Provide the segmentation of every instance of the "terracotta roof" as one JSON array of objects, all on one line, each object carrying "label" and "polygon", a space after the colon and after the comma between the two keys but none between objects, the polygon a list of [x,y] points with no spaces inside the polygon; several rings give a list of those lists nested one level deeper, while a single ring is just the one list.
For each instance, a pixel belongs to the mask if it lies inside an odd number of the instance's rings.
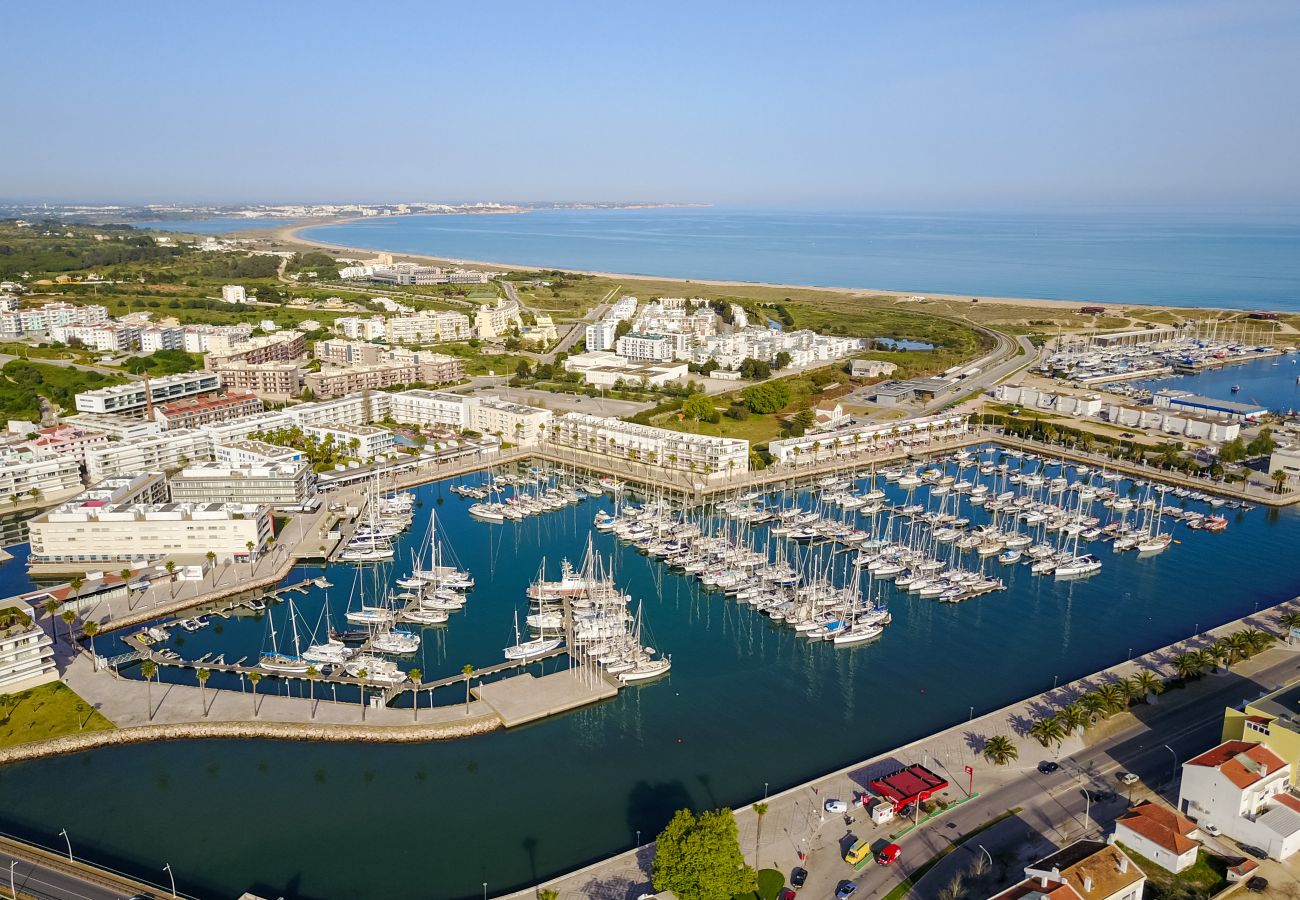
[{"label": "terracotta roof", "polygon": [[1300,799],[1289,793],[1284,792],[1276,795],[1274,799],[1283,805],[1288,807],[1293,810],[1300,812]]},{"label": "terracotta roof", "polygon": [[[1185,765],[1192,765],[1216,768],[1238,788],[1246,788],[1287,765],[1282,759],[1262,744],[1244,741],[1228,741],[1188,761]],[[1263,771],[1247,767],[1244,760],[1261,767]]]},{"label": "terracotta roof", "polygon": [[1189,836],[1198,828],[1191,820],[1172,810],[1146,800],[1131,809],[1128,814],[1116,822],[1117,826],[1122,825],[1175,855],[1181,855],[1197,847],[1198,843]]},{"label": "terracotta roof", "polygon": [[[1144,880],[1145,876],[1141,869],[1118,848],[1111,845],[1106,845],[1095,853],[1062,871],[1062,875],[1076,892],[1084,898],[1106,898],[1118,893],[1123,889]],[[1092,887],[1090,891],[1084,891],[1084,877],[1091,877]],[[1122,863],[1126,871],[1119,871]]]},{"label": "terracotta roof", "polygon": [[1069,884],[1049,880],[1044,887],[1037,878],[1028,878],[1023,881],[993,896],[989,900],[1084,900]]}]

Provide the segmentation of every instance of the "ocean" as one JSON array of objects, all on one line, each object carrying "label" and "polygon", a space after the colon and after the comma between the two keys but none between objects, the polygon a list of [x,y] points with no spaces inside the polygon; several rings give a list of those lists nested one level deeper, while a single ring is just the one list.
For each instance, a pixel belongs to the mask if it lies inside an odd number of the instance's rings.
[{"label": "ocean", "polygon": [[697,208],[540,211],[526,214],[419,216],[370,219],[305,229],[305,238],[354,247],[464,259],[687,279],[729,280],[999,297],[1020,297],[1119,303],[1300,311],[1300,214],[1260,218],[1177,215],[905,214]]}]

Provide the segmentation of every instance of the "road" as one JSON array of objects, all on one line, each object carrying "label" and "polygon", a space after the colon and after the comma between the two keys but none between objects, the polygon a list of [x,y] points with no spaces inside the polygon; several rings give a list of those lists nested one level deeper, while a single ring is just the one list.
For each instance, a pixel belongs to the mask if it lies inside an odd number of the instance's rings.
[{"label": "road", "polygon": [[[9,874],[12,866],[12,886],[23,893],[42,900],[121,900],[137,895],[138,887],[131,887],[131,883],[104,873],[102,879],[91,880],[89,876],[81,877],[66,870],[74,868],[64,862],[58,869],[52,864],[39,864],[31,859],[26,851],[13,850],[11,842],[5,841],[6,847],[0,847],[0,882],[4,883],[1,889],[8,898],[11,885]],[[149,896],[160,898],[170,896],[170,890],[155,890]],[[120,887],[107,887],[103,882],[122,882]],[[45,856],[37,850],[30,856]]]},{"label": "road", "polygon": [[984,391],[1008,376],[1031,365],[1039,351],[1027,337],[1019,336],[1013,337],[990,329],[984,329],[996,337],[997,345],[991,352],[973,362],[965,368],[979,367],[980,371],[976,375],[958,382],[946,390],[941,392],[921,410],[921,414],[930,414],[952,404],[955,399]]}]

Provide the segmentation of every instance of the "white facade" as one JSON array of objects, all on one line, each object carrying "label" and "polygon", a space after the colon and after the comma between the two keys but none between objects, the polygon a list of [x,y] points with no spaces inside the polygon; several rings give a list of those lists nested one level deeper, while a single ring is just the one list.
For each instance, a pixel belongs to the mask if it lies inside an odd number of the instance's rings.
[{"label": "white facade", "polygon": [[65,497],[79,489],[81,485],[81,470],[77,455],[72,453],[55,453],[2,451],[0,455],[0,501],[8,500],[16,496],[24,502],[43,498],[56,499]]},{"label": "white facade", "polygon": [[162,472],[180,468],[192,462],[211,459],[211,441],[204,432],[185,429],[177,429],[159,434],[130,441],[123,441],[89,449],[86,453],[87,476],[91,483],[110,477],[129,475],[145,472]]},{"label": "white facade", "polygon": [[350,454],[364,460],[372,459],[392,450],[394,443],[393,432],[380,427],[367,425],[321,425],[304,426],[304,431],[322,440],[332,438],[335,445],[346,448]]},{"label": "white facade", "polygon": [[567,357],[563,364],[566,371],[580,374],[586,383],[603,387],[615,387],[619,382],[634,386],[642,383],[654,387],[686,378],[688,374],[688,364],[677,362],[651,363],[630,361],[613,353],[603,352],[588,352]]},{"label": "white facade", "polygon": [[788,463],[810,462],[830,456],[847,457],[862,453],[869,453],[902,445],[922,445],[934,440],[960,435],[970,430],[965,417],[960,415],[938,415],[906,420],[895,423],[883,423],[829,433],[812,434],[769,442],[768,449],[777,462]]},{"label": "white facade", "polygon": [[366,341],[386,339],[387,335],[387,320],[384,316],[374,315],[369,317],[340,317],[335,320],[334,327],[336,331],[349,339]]},{"label": "white facade", "polygon": [[1292,767],[1265,745],[1246,741],[1228,741],[1183,764],[1179,796],[1179,810],[1202,825],[1212,824],[1234,840],[1261,848],[1273,859],[1286,859],[1300,849],[1300,800],[1287,793]]},{"label": "white facade", "polygon": [[545,439],[551,447],[568,447],[621,460],[633,460],[666,469],[696,473],[705,478],[748,470],[749,444],[747,440],[718,437],[680,432],[581,413],[568,413],[554,419],[547,427]]},{"label": "white facade", "polygon": [[279,507],[300,506],[315,494],[315,478],[305,460],[288,463],[234,466],[216,462],[209,462],[187,467],[169,480],[170,495],[173,502],[201,503],[228,502]]},{"label": "white facade", "polygon": [[58,674],[54,658],[52,638],[35,621],[35,612],[30,605],[16,598],[0,600],[0,694],[14,693],[57,680]]},{"label": "white facade", "polygon": [[139,333],[140,348],[143,353],[150,354],[162,350],[177,350],[184,349],[185,339],[185,329],[179,326],[150,326],[141,329]]},{"label": "white facade", "polygon": [[70,324],[53,326],[50,330],[51,339],[66,344],[76,342],[98,352],[126,352],[136,346],[140,340],[140,329],[134,326],[110,324],[109,323],[94,325]]},{"label": "white facade", "polygon": [[258,466],[275,466],[303,462],[307,459],[303,451],[250,439],[241,439],[218,444],[214,449],[214,460],[221,464],[235,467]]},{"label": "white facade", "polygon": [[226,285],[222,287],[221,299],[224,302],[232,304],[243,303],[247,301],[247,295],[244,287],[239,285]]},{"label": "white facade", "polygon": [[493,340],[503,335],[512,328],[522,328],[519,303],[502,298],[493,306],[480,306],[475,312],[473,328],[475,337],[488,340]]},{"label": "white facade", "polygon": [[466,340],[472,336],[468,317],[460,313],[449,311],[422,311],[412,315],[395,317],[387,322],[387,333],[389,340],[395,343],[409,343],[416,344]]},{"label": "white facade", "polygon": [[585,347],[588,352],[610,351],[614,348],[618,324],[617,320],[606,319],[600,322],[585,327]]},{"label": "white facade", "polygon": [[92,325],[106,323],[109,319],[107,309],[101,305],[94,304],[82,306],[63,302],[53,302],[36,308],[22,309],[0,313],[0,335],[17,336],[26,333],[46,332],[55,326],[72,325]]},{"label": "white facade", "polygon": [[219,390],[221,386],[221,378],[214,372],[194,372],[152,379],[147,383],[140,381],[82,392],[75,395],[75,407],[79,412],[96,413],[131,413],[145,410],[150,396],[154,404],[161,404],[171,400]]},{"label": "white facade", "polygon": [[446,392],[417,389],[391,393],[389,397],[389,416],[398,423],[424,426],[435,425],[462,430],[470,428],[471,419],[470,411],[475,402],[472,397]]},{"label": "white facade", "polygon": [[616,351],[619,356],[630,360],[652,362],[670,362],[675,357],[676,343],[672,336],[663,334],[645,334],[633,332],[626,334],[616,341]]},{"label": "white facade", "polygon": [[134,560],[150,560],[173,556],[205,557],[208,552],[216,553],[216,562],[250,558],[249,543],[253,545],[252,555],[264,548],[273,531],[268,507],[239,504],[132,504],[96,506],[71,501],[30,521],[31,559],[35,562],[70,563],[110,563]]},{"label": "white facade", "polygon": [[527,406],[492,397],[477,397],[470,409],[470,430],[500,436],[502,440],[521,446],[535,445],[553,418],[550,410]]}]

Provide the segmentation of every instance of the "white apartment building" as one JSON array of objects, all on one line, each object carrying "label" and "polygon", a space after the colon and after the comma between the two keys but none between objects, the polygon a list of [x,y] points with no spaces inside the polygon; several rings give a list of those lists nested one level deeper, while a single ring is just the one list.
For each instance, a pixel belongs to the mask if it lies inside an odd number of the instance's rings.
[{"label": "white apartment building", "polygon": [[218,462],[207,462],[188,467],[170,478],[169,485],[172,502],[199,503],[222,503],[227,502],[275,507],[299,507],[315,495],[315,476],[305,460],[293,462],[235,466]]},{"label": "white apartment building", "polygon": [[672,335],[660,334],[647,334],[631,332],[616,340],[616,354],[626,359],[647,362],[668,362],[676,357],[676,343]]},{"label": "white apartment building", "polygon": [[54,658],[53,642],[49,634],[37,624],[34,607],[16,597],[0,601],[0,694],[15,693],[58,680],[58,673]]},{"label": "white apartment building", "polygon": [[266,466],[280,466],[306,462],[306,456],[302,451],[257,440],[247,439],[240,439],[217,444],[214,449],[215,462],[236,468]]},{"label": "white apartment building", "polygon": [[110,414],[80,413],[60,418],[62,424],[84,430],[103,433],[119,440],[131,440],[161,433],[163,429],[159,422]]},{"label": "white apartment building", "polygon": [[231,304],[245,303],[247,300],[247,295],[244,287],[239,285],[226,285],[222,287],[221,298],[223,302]]},{"label": "white apartment building", "polygon": [[389,411],[389,395],[383,391],[352,394],[337,398],[298,404],[283,410],[287,416],[302,427],[317,425],[365,425],[383,418]]},{"label": "white apartment building", "polygon": [[191,353],[207,353],[215,346],[227,347],[237,344],[251,337],[253,328],[251,324],[243,323],[229,326],[199,325],[184,326],[182,330],[182,349]]},{"label": "white apartment building", "polygon": [[504,441],[520,446],[530,446],[537,443],[553,418],[550,410],[522,405],[495,397],[477,397],[470,408],[470,430],[498,436]]},{"label": "white apartment building", "polygon": [[15,449],[0,450],[0,502],[11,500],[15,496],[24,501],[40,499],[55,501],[76,493],[81,488],[81,467],[77,454]]},{"label": "white apartment building", "polygon": [[185,329],[180,326],[149,326],[140,329],[139,336],[140,350],[147,355],[162,350],[177,350],[184,349],[185,343]]},{"label": "white apartment building", "polygon": [[666,469],[696,473],[706,478],[747,471],[750,448],[748,440],[718,437],[680,432],[581,413],[568,413],[553,419],[546,429],[545,439],[549,446],[573,448],[620,460],[633,460]]},{"label": "white apartment building", "polygon": [[356,316],[340,317],[335,320],[334,327],[337,332],[350,339],[363,341],[382,340],[387,337],[387,319],[379,314],[367,317]]},{"label": "white apartment building", "polygon": [[1184,763],[1179,793],[1179,810],[1203,825],[1214,824],[1224,834],[1241,843],[1261,848],[1273,859],[1284,860],[1300,850],[1300,799],[1288,792],[1291,766],[1265,745],[1248,741],[1228,741]]},{"label": "white apartment building", "polygon": [[636,315],[638,304],[636,296],[624,295],[611,305],[604,318],[616,322],[631,320]]},{"label": "white apartment building", "polygon": [[563,362],[564,370],[580,374],[586,383],[604,387],[615,387],[621,382],[627,385],[643,384],[654,387],[686,378],[688,374],[687,363],[674,361],[658,363],[627,360],[617,354],[606,352],[587,352],[567,357]]},{"label": "white apartment building", "polygon": [[767,450],[780,463],[809,462],[831,456],[846,457],[900,446],[921,446],[932,441],[967,433],[969,426],[964,416],[951,414],[915,418],[893,423],[882,423],[830,432],[810,433],[803,436],[770,441]]},{"label": "white apartment building", "polygon": [[588,352],[610,351],[614,349],[618,324],[618,320],[607,318],[599,322],[585,327],[585,347]]},{"label": "white apartment building", "polygon": [[451,311],[421,311],[411,315],[394,317],[388,321],[386,326],[388,338],[392,343],[408,343],[415,344],[467,340],[472,336],[469,318],[463,314]]},{"label": "white apartment building", "polygon": [[501,297],[494,306],[482,305],[475,311],[473,329],[475,337],[487,340],[493,340],[503,335],[513,328],[517,329],[522,327],[519,303]]},{"label": "white apartment building", "polygon": [[75,500],[34,518],[28,523],[33,563],[108,564],[177,556],[201,560],[210,552],[215,554],[217,563],[250,558],[262,550],[273,533],[269,507],[232,503],[101,504]]},{"label": "white apartment building", "polygon": [[129,351],[140,343],[140,329],[134,326],[105,323],[96,325],[67,324],[53,326],[50,330],[50,335],[53,340],[67,344],[77,342],[90,349],[100,352],[116,353]]},{"label": "white apartment building", "polygon": [[447,392],[422,389],[413,389],[389,394],[389,416],[398,423],[425,426],[435,425],[461,430],[469,429],[471,421],[470,410],[475,401],[471,397]]},{"label": "white apartment building", "polygon": [[254,433],[286,428],[297,424],[297,420],[288,415],[285,411],[271,411],[236,419],[202,425],[198,430],[203,433],[215,448],[221,444],[241,440]]},{"label": "white apartment building", "polygon": [[178,429],[130,441],[119,442],[88,449],[86,455],[87,480],[93,483],[109,477],[131,475],[143,472],[162,472],[182,468],[192,462],[210,459],[212,451],[209,437],[204,432],[185,429]]},{"label": "white apartment building", "polygon": [[65,422],[55,426],[38,429],[35,437],[18,446],[37,454],[49,454],[70,455],[80,464],[84,465],[86,450],[91,447],[103,445],[109,442],[109,435],[103,431],[84,429]]},{"label": "white apartment building", "polygon": [[52,302],[36,308],[22,309],[0,313],[0,334],[14,336],[30,333],[46,332],[54,326],[103,324],[109,321],[107,309],[101,305],[77,305],[64,302]]},{"label": "white apartment building", "polygon": [[1278,471],[1284,472],[1286,479],[1283,485],[1291,485],[1300,479],[1300,446],[1283,444],[1276,447],[1270,457],[1268,473],[1271,478]]},{"label": "white apartment building", "polygon": [[822,335],[808,330],[784,331],[773,328],[747,327],[728,334],[715,335],[700,340],[692,351],[692,360],[700,365],[713,359],[724,369],[737,369],[747,357],[773,364],[779,353],[789,353],[791,365],[800,367],[829,363],[851,355],[862,349],[863,340],[856,338]]},{"label": "white apartment building", "polygon": [[347,448],[350,454],[362,460],[374,459],[392,450],[395,442],[392,432],[387,429],[370,425],[319,425],[304,426],[304,431],[320,440],[332,439],[336,446]]},{"label": "white apartment building", "polygon": [[222,386],[221,379],[215,372],[195,372],[168,376],[81,392],[75,395],[75,405],[78,412],[95,413],[135,413],[144,411],[151,397],[154,404],[219,390]]}]

